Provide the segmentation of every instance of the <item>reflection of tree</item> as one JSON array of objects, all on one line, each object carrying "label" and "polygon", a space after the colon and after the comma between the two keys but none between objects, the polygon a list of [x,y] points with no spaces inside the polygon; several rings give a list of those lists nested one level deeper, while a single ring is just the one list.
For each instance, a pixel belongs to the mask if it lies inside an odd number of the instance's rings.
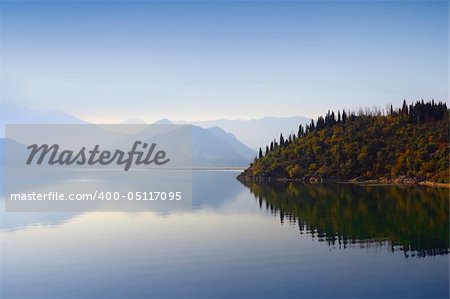
[{"label": "reflection of tree", "polygon": [[330,245],[345,247],[356,244],[364,246],[375,246],[386,243],[390,245],[392,250],[403,250],[406,256],[412,255],[423,256],[449,253],[449,217],[448,190],[437,189],[391,186],[324,185],[304,185],[297,183],[245,183],[258,200],[261,207],[265,206],[273,215],[279,215],[281,222],[288,222],[298,224],[300,231],[308,233],[322,241],[326,241]]}]

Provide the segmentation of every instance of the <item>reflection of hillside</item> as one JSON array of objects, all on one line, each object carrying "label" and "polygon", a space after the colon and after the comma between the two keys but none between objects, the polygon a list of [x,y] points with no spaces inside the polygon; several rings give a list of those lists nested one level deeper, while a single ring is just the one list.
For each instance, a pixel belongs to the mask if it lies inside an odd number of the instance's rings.
[{"label": "reflection of hillside", "polygon": [[[235,182],[236,172],[232,171],[210,171],[204,170],[202,171],[194,171],[192,174],[192,209],[199,210],[208,208],[215,209],[220,209],[227,202],[234,199],[243,186]],[[22,229],[32,225],[53,226],[57,226],[73,218],[81,216],[81,213],[61,212],[57,213],[47,212],[49,213],[29,212],[22,213],[16,212],[12,212],[8,213],[4,211],[5,200],[4,193],[0,185],[0,206],[3,206],[0,210],[0,231],[12,231]],[[143,188],[135,186],[128,190],[143,190]],[[176,211],[170,211],[159,214],[164,215]],[[189,213],[189,210],[184,211]],[[149,210],[142,210],[144,212]]]},{"label": "reflection of hillside", "polygon": [[394,186],[389,186],[321,185],[303,185],[292,183],[273,183],[267,184],[245,183],[258,200],[261,207],[265,207],[274,215],[279,215],[281,222],[288,222],[297,224],[301,232],[305,232],[331,245],[337,245],[344,248],[355,243],[368,246],[375,246],[386,242],[391,245],[392,250],[403,250],[406,256],[412,255],[423,256],[449,253],[449,217],[448,190],[443,190],[423,188],[405,188]]}]

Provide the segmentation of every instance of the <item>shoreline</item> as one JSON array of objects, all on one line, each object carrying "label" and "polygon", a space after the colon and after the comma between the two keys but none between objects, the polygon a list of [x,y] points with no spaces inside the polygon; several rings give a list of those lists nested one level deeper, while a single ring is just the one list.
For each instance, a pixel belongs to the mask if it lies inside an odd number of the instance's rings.
[{"label": "shoreline", "polygon": [[347,180],[335,180],[311,178],[310,180],[300,179],[282,178],[272,177],[250,176],[242,175],[242,173],[236,177],[239,181],[256,182],[299,182],[313,184],[324,184],[328,183],[335,184],[345,184],[366,185],[370,185],[374,186],[376,185],[385,186],[389,185],[404,186],[421,186],[426,187],[439,188],[450,189],[450,183],[441,183],[429,181],[418,181],[414,179],[410,178],[402,177],[394,179],[381,179],[359,180],[355,179]]}]

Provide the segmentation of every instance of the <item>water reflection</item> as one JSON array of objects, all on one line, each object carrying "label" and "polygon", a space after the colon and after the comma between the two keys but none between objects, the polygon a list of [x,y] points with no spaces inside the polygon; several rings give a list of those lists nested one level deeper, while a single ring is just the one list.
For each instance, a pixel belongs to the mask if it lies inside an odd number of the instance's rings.
[{"label": "water reflection", "polygon": [[[448,204],[443,200],[445,193],[426,200],[420,192],[413,196],[398,201],[395,197],[376,199],[392,192],[385,189],[341,189],[337,187],[306,189],[300,186],[250,186],[261,207],[253,202],[251,191],[236,180],[237,172],[201,171],[193,173],[193,210],[162,214],[158,212],[132,213],[86,213],[82,214],[40,213],[0,213],[0,256],[0,298],[252,298],[291,298],[295,297],[316,298],[448,298],[448,256],[443,254],[424,259],[404,259],[402,251],[386,252],[384,243],[394,244],[391,238],[409,233],[414,237],[421,234],[430,237],[434,232],[439,243],[426,246],[436,251],[444,242],[441,233],[446,232]],[[332,250],[324,243],[328,240],[330,246],[355,247],[345,250]],[[375,250],[360,249],[357,242],[367,245],[376,244]],[[324,215],[333,213],[343,214],[330,220]],[[419,210],[427,214],[425,218],[415,217]],[[281,226],[270,211],[287,224]],[[311,241],[311,234],[320,238],[323,242]],[[304,235],[298,235],[298,218]],[[443,246],[442,253],[447,253],[449,249]],[[413,190],[392,190],[401,193]],[[444,221],[437,221],[442,213]],[[422,222],[436,221],[433,225]]]},{"label": "water reflection", "polygon": [[[238,172],[234,171],[197,170],[192,172],[192,211],[188,210],[183,212],[189,212],[206,209],[219,210],[228,202],[232,201],[243,187],[234,180]],[[67,212],[5,212],[5,191],[0,187],[0,231],[12,231],[17,230],[31,226],[40,226],[53,227],[58,226],[76,217],[80,217],[83,213]],[[172,214],[178,211],[152,211],[161,216]],[[98,187],[98,182],[90,182],[94,189],[103,190],[102,187]],[[128,190],[146,190],[142,188],[130,187]],[[143,209],[142,212],[148,211],[150,209]]]},{"label": "water reflection", "polygon": [[274,215],[280,218],[281,223],[287,222],[298,226],[301,233],[306,233],[334,247],[343,248],[350,246],[383,246],[387,244],[392,251],[400,250],[404,252],[405,257],[414,256],[422,257],[449,253],[449,215],[448,190],[417,187],[379,186],[360,186],[343,184],[337,185],[305,185],[297,183],[253,183],[244,183],[251,191],[259,203],[260,207],[264,208]]}]

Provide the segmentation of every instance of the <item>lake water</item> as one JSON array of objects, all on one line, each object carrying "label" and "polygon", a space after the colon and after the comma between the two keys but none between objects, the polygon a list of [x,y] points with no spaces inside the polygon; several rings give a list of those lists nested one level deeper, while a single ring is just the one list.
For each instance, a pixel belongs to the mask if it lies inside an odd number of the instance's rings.
[{"label": "lake water", "polygon": [[246,186],[235,179],[237,171],[195,171],[193,179],[193,207],[191,211],[159,214],[151,212],[139,213],[1,213],[1,298],[161,298],[170,297],[193,298],[285,298],[360,298],[364,297],[381,298],[449,298],[449,215],[448,190],[409,187],[375,186],[276,184],[250,184]]}]

